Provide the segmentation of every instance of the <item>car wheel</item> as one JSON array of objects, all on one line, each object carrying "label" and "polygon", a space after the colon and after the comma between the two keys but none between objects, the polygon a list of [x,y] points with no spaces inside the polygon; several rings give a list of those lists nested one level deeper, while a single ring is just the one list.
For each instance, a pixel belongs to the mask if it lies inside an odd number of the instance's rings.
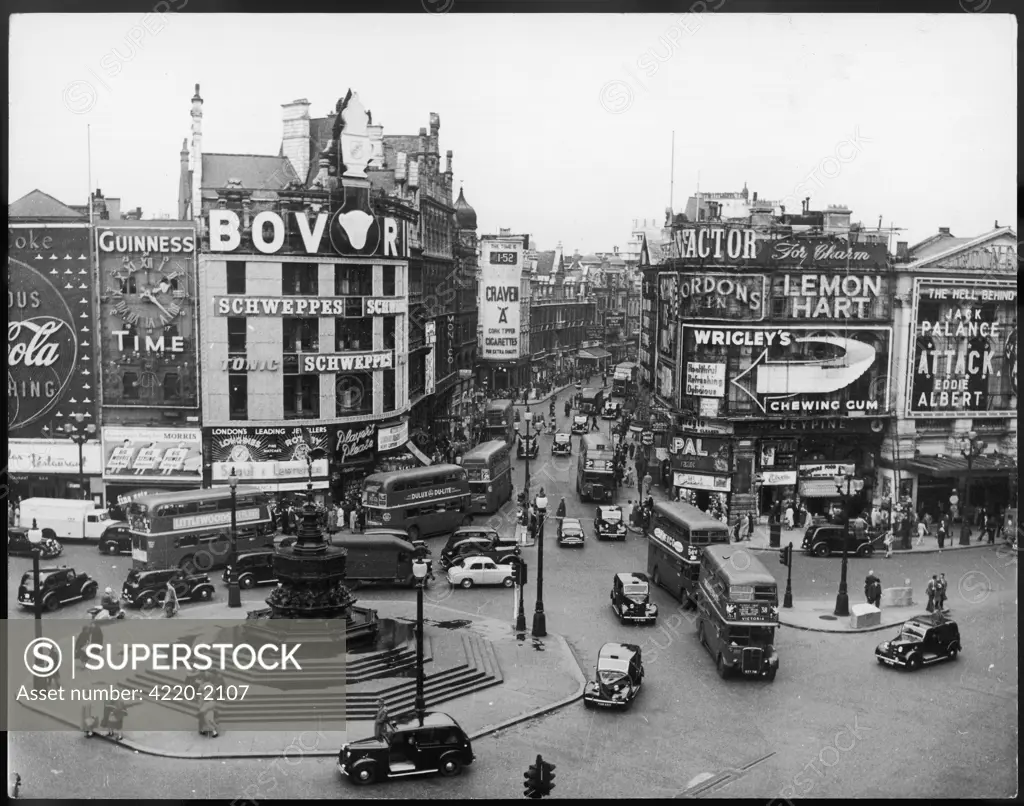
[{"label": "car wheel", "polygon": [[881,665],[885,665],[885,663],[882,657],[876,656],[876,658],[877,662]]},{"label": "car wheel", "polygon": [[419,539],[420,535],[420,530],[418,526],[412,525],[408,530],[408,534],[410,542]]},{"label": "car wheel", "polygon": [[504,578],[502,583],[504,587],[509,588],[513,587],[514,582],[511,576]]},{"label": "car wheel", "polygon": [[958,649],[954,646],[950,646],[948,650],[948,655],[950,660],[956,660],[959,653]]},{"label": "car wheel", "polygon": [[157,598],[152,594],[147,594],[139,598],[137,603],[142,610],[151,610],[158,606]]},{"label": "car wheel", "polygon": [[462,765],[459,759],[452,754],[441,758],[440,764],[440,775],[447,777],[453,777],[459,775],[462,769]]},{"label": "car wheel", "polygon": [[468,589],[473,586],[473,580],[469,578],[464,578],[460,584],[462,588]]},{"label": "car wheel", "polygon": [[824,543],[820,543],[814,547],[814,552],[816,556],[821,557],[826,557],[830,556],[831,552],[830,547]]},{"label": "car wheel", "polygon": [[728,678],[729,674],[729,669],[725,663],[723,655],[719,654],[717,658],[717,669],[719,676],[723,679]]},{"label": "car wheel", "polygon": [[44,539],[49,539],[56,540],[57,536],[54,530],[50,528],[44,528],[42,531],[42,535]]},{"label": "car wheel", "polygon": [[56,596],[49,596],[44,598],[43,603],[43,608],[48,612],[54,612],[59,609],[61,602]]},{"label": "car wheel", "polygon": [[201,587],[196,593],[196,597],[201,601],[207,601],[211,599],[213,592],[211,588],[205,587]]},{"label": "car wheel", "polygon": [[81,594],[83,600],[91,600],[97,595],[98,586],[92,582],[83,587]]},{"label": "car wheel", "polygon": [[157,604],[161,607],[163,607],[166,601],[167,597],[166,591],[161,591],[156,594],[155,599]]},{"label": "car wheel", "polygon": [[248,574],[245,574],[239,578],[238,583],[240,588],[247,590],[253,588],[255,584],[255,580],[253,576]]},{"label": "car wheel", "polygon": [[920,657],[915,655],[908,659],[907,664],[907,668],[912,671],[918,670],[921,666],[921,661]]},{"label": "car wheel", "polygon": [[863,557],[867,557],[872,556],[874,551],[874,547],[869,544],[865,544],[858,549],[858,555]]},{"label": "car wheel", "polygon": [[352,771],[352,780],[359,785],[368,785],[374,783],[377,778],[377,774],[376,765],[370,761],[363,761],[356,764]]},{"label": "car wheel", "polygon": [[118,547],[116,542],[109,542],[101,544],[100,549],[102,553],[110,555],[117,553]]}]

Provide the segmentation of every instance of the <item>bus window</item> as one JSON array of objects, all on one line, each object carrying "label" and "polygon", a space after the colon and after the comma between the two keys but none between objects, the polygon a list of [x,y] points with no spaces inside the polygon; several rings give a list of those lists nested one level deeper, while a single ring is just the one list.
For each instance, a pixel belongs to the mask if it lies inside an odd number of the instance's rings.
[{"label": "bus window", "polygon": [[175,548],[185,548],[198,546],[199,540],[195,535],[184,535],[179,537],[175,541]]}]

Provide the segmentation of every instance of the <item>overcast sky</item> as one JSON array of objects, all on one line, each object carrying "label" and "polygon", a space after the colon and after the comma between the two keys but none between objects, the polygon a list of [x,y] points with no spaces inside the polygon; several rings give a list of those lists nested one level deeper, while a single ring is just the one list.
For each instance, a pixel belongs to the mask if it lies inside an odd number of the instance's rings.
[{"label": "overcast sky", "polygon": [[11,21],[9,199],[38,188],[67,203],[84,204],[88,194],[87,124],[92,126],[92,185],[149,215],[176,213],[180,146],[190,131],[190,102],[196,82],[204,99],[203,144],[207,152],[278,154],[282,135],[281,104],[305,96],[315,117],[324,116],[351,86],[387,134],[415,134],[439,113],[441,151],[454,150],[455,196],[462,182],[483,234],[504,227],[534,235],[539,247],[594,252],[625,245],[634,218],[663,218],[670,196],[672,131],[675,136],[675,209],[680,210],[698,185],[705,192],[752,190],[769,199],[812,197],[812,210],[845,203],[858,220],[907,228],[900,240],[919,241],[945,225],[961,238],[1016,221],[1016,24],[1012,17],[986,14],[899,15],[575,15],[99,15],[20,15]]}]

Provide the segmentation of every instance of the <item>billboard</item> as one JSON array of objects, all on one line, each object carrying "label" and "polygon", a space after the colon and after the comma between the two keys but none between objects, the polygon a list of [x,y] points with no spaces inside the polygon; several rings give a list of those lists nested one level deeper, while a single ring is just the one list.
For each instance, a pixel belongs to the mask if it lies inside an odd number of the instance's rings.
[{"label": "billboard", "polygon": [[727,368],[726,407],[729,413],[743,413],[791,418],[798,415],[853,416],[878,416],[888,412],[891,328],[862,326],[834,327],[793,325],[788,327],[770,326],[683,326],[683,340],[688,374],[691,361],[698,366],[714,361],[725,363]]},{"label": "billboard", "polygon": [[100,292],[99,331],[103,385],[103,402],[105,406],[198,409],[198,363],[196,353],[197,315],[196,236],[194,227],[187,223],[158,225],[146,226],[123,226],[97,227],[96,248]]},{"label": "billboard", "polygon": [[679,298],[678,314],[685,319],[732,321],[759,321],[765,318],[767,279],[764,274],[680,273],[677,287]]},{"label": "billboard", "polygon": [[71,414],[82,413],[90,423],[98,423],[99,399],[93,356],[95,308],[95,285],[91,268],[88,225],[13,225],[9,225],[8,250],[8,436],[22,438],[44,437],[43,428],[60,429]]},{"label": "billboard", "polygon": [[[330,447],[327,426],[295,427],[276,426],[272,427],[217,427],[205,429],[211,465],[211,477],[214,482],[226,482],[232,470],[243,483],[253,481],[300,481],[308,479],[309,469],[306,459],[309,452],[306,436],[313,442],[313,448],[327,452]],[[325,478],[328,474],[328,461],[326,457],[312,461],[313,478]]]},{"label": "billboard", "polygon": [[928,279],[917,278],[913,291],[912,334],[907,384],[907,416],[916,418],[1005,417],[1017,411],[1017,284],[1011,280]]},{"label": "billboard", "polygon": [[202,481],[202,433],[200,429],[165,429],[104,427],[102,431],[104,464],[103,479],[111,481],[137,481],[150,480],[192,482],[198,486]]},{"label": "billboard", "polygon": [[481,359],[492,361],[515,361],[520,355],[521,300],[520,294],[523,265],[523,238],[510,239],[486,239],[481,241],[479,320],[483,339],[479,349]]},{"label": "billboard", "polygon": [[771,240],[759,239],[759,233],[751,229],[710,225],[692,225],[674,230],[668,248],[670,259],[678,259],[699,265],[728,265],[750,267],[799,266],[840,269],[848,271],[883,270],[888,266],[888,245],[854,243],[839,237],[826,236],[799,238],[793,237]]}]

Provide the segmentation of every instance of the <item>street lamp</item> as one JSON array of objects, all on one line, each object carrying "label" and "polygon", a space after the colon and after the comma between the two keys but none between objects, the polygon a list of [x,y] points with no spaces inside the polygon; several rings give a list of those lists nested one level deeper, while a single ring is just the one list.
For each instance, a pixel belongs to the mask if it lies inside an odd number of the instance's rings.
[{"label": "street lamp", "polygon": [[532,634],[534,638],[546,637],[546,618],[543,605],[543,557],[544,529],[548,500],[542,487],[535,502],[538,510],[538,532],[537,536],[538,556],[537,589],[537,597],[533,619]]},{"label": "street lamp", "polygon": [[966,483],[964,494],[964,504],[961,516],[962,529],[961,529],[959,545],[969,545],[969,529],[968,512],[970,505],[970,500],[972,473],[974,460],[981,456],[987,447],[987,443],[979,438],[976,431],[972,430],[965,436],[960,438],[960,453],[966,459],[967,465]]},{"label": "street lamp", "polygon": [[846,522],[843,532],[843,548],[841,572],[841,576],[834,614],[836,616],[842,617],[849,616],[849,601],[847,583],[848,559],[848,539],[850,516],[850,503],[855,495],[863,486],[863,481],[855,479],[853,473],[843,473],[835,475],[834,480],[846,514]]},{"label": "street lamp", "polygon": [[85,424],[85,415],[79,412],[69,416],[71,421],[64,423],[64,430],[69,439],[78,445],[79,465],[79,477],[80,493],[84,499],[89,497],[86,493],[84,478],[84,444],[96,436],[97,430],[96,426],[91,423]]},{"label": "street lamp", "polygon": [[531,439],[533,414],[529,409],[528,402],[523,416],[525,436],[520,437],[524,440],[525,468],[525,473],[523,491],[524,499],[528,511],[530,492],[530,446],[527,440]]},{"label": "street lamp", "polygon": [[427,563],[421,558],[417,558],[413,563],[413,573],[416,580],[417,594],[417,616],[416,639],[417,667],[415,704],[415,711],[422,726],[426,708],[424,692],[424,661],[423,638],[424,621],[423,608],[423,592],[428,569]]},{"label": "street lamp", "polygon": [[[27,533],[27,537],[31,545],[33,582],[34,635],[37,640],[42,638],[42,616],[43,600],[40,575],[40,561],[43,537],[42,531],[38,528],[36,519],[33,519],[31,528]],[[43,688],[43,681],[37,676],[34,681],[34,689]]]},{"label": "street lamp", "polygon": [[228,569],[228,608],[236,608],[242,606],[237,569],[238,556],[237,549],[237,491],[238,479],[233,465],[228,480],[231,499],[231,522],[230,539],[231,543],[230,562]]}]

